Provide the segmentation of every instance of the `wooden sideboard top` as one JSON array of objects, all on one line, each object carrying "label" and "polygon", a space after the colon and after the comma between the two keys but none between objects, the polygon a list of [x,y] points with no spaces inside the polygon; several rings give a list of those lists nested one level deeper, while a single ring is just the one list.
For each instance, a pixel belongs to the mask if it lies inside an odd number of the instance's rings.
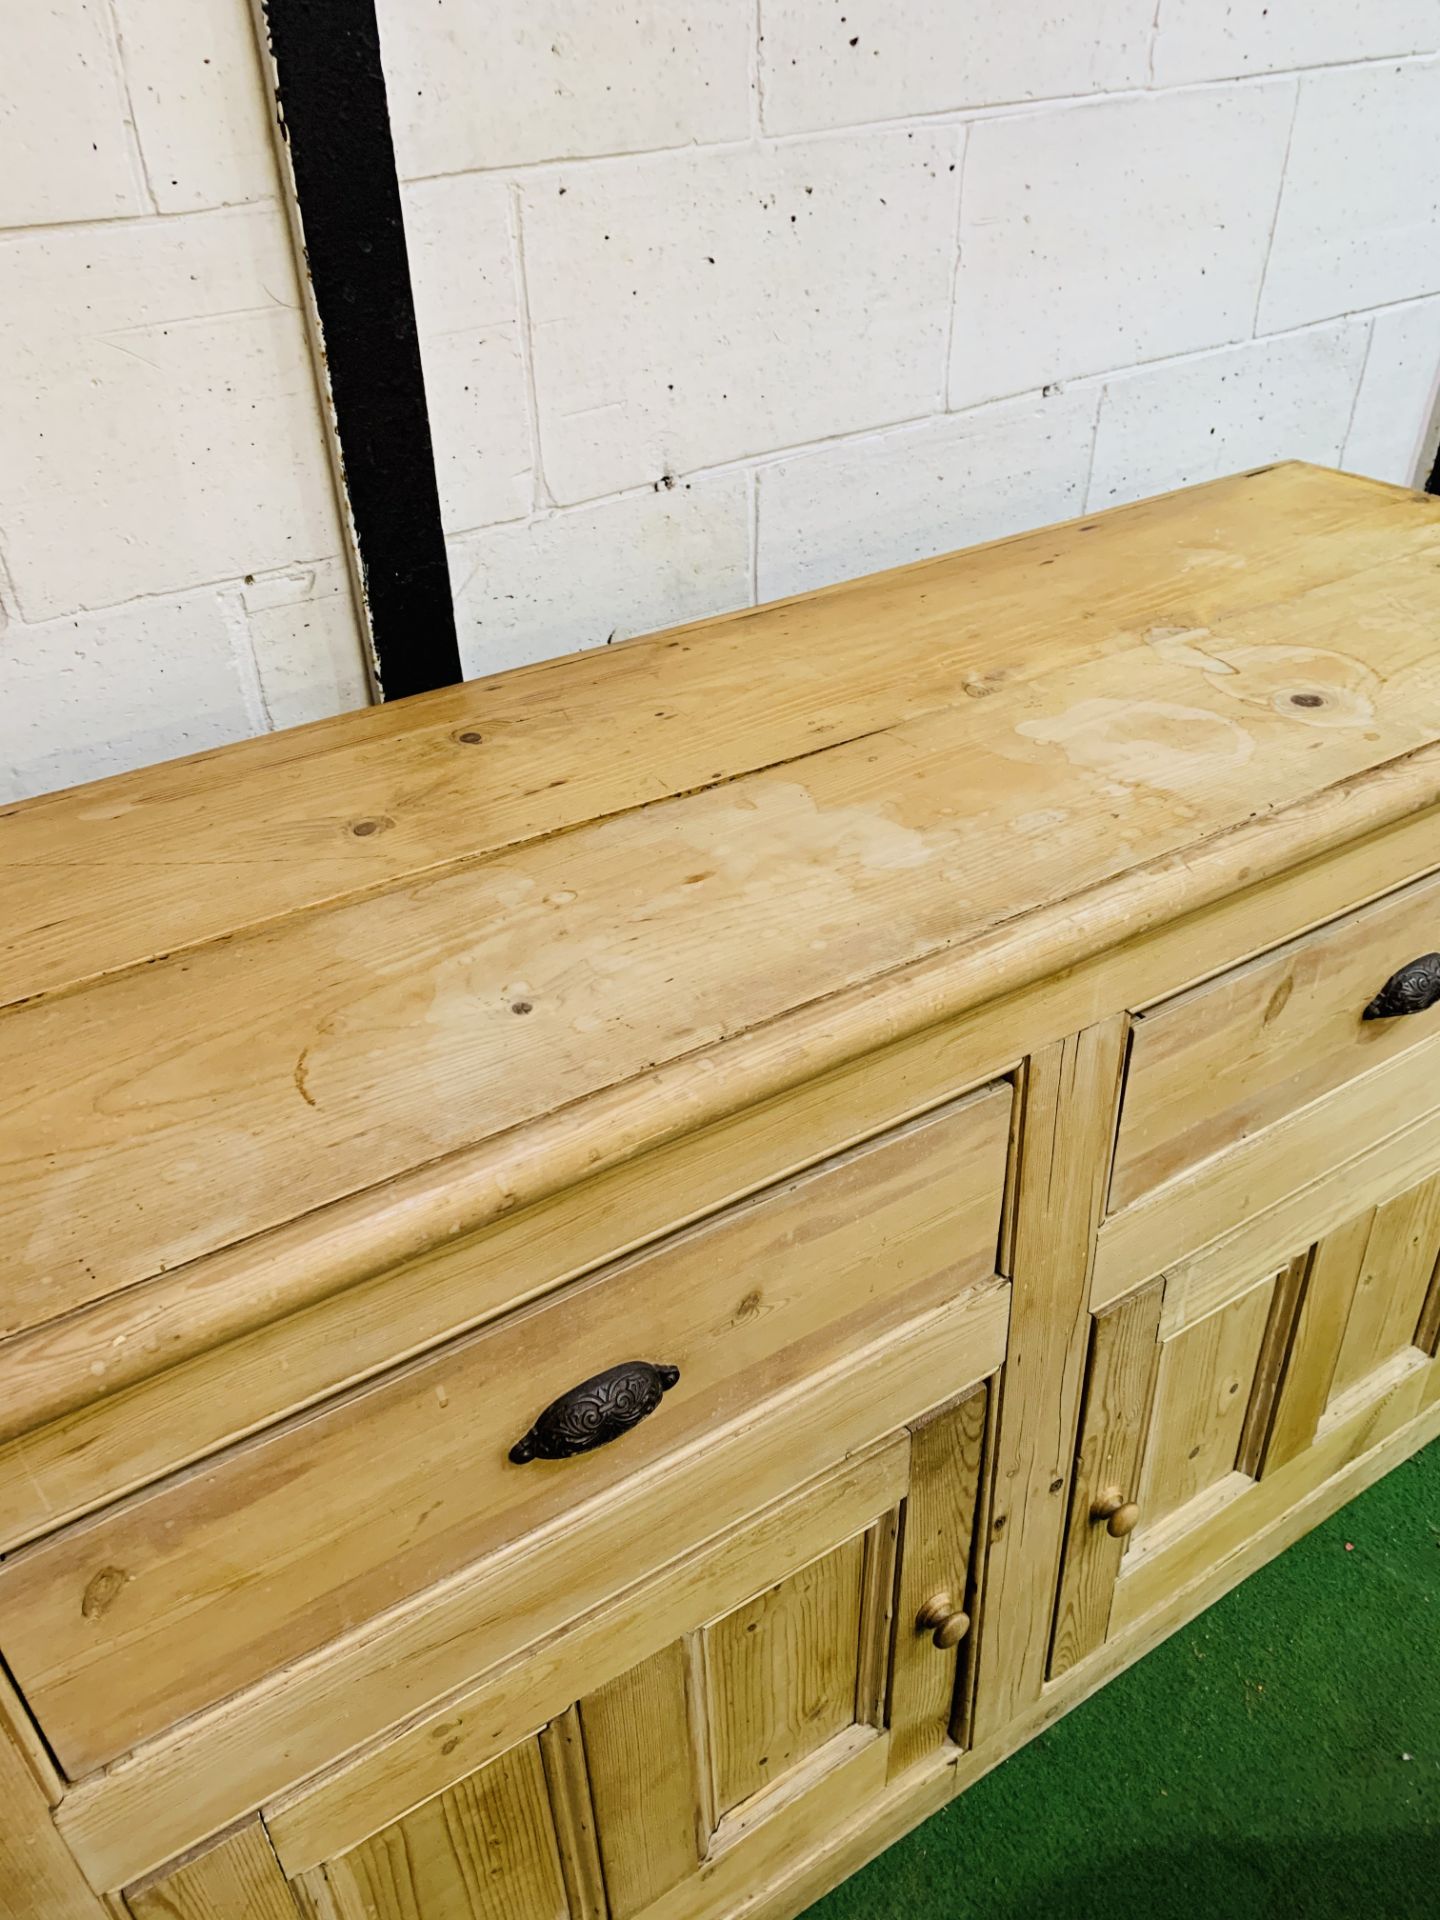
[{"label": "wooden sideboard top", "polygon": [[[1440,500],[1301,465],[1283,465],[780,603],[43,797],[0,814],[0,1203],[10,1224],[2,1333],[33,1327],[364,1192],[362,1236],[422,1195],[427,1232],[456,1232],[515,1201],[524,1156],[583,1172],[647,1129],[672,1132],[1058,967],[1440,799]],[[504,1137],[509,1159],[471,1163],[463,1200],[441,1198],[466,1153]],[[598,1096],[639,1088],[625,1115]]]}]

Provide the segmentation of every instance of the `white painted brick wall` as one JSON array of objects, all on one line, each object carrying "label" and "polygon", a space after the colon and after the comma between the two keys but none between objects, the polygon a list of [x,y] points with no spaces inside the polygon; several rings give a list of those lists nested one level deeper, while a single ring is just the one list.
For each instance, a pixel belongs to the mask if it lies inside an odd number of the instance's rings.
[{"label": "white painted brick wall", "polygon": [[[825,436],[934,413],[943,406],[942,358],[948,323],[958,180],[956,135],[951,130],[899,130],[561,170],[525,184],[520,203],[544,479],[555,498],[568,503]],[[656,219],[659,206],[681,210],[677,219]]]},{"label": "white painted brick wall", "polygon": [[768,600],[1077,515],[1085,509],[1085,486],[1098,394],[1081,392],[997,406],[797,454],[758,469],[758,594]]},{"label": "white painted brick wall", "polygon": [[1301,456],[1412,484],[1433,452],[1440,367],[1440,171],[1429,161],[1440,122],[1440,0],[966,0],[484,0],[378,0],[421,302],[421,327],[466,668],[472,675],[842,578],[1277,458]]},{"label": "white painted brick wall", "polygon": [[[1440,371],[1440,174],[1429,161],[1440,120],[1440,0],[966,0],[378,0],[464,664],[474,674],[722,610],[1275,458],[1298,455],[1413,484],[1433,454]],[[7,13],[0,146],[0,794],[20,793],[360,702],[365,686],[245,0],[40,0]]]},{"label": "white painted brick wall", "polygon": [[1384,479],[1415,474],[1424,458],[1434,453],[1426,431],[1440,409],[1440,298],[1390,308],[1374,315],[1368,354],[1342,461],[1346,469]]},{"label": "white painted brick wall", "polygon": [[0,799],[9,799],[361,704],[367,694],[337,515],[246,0],[42,0],[5,8],[0,123]]},{"label": "white painted brick wall", "polygon": [[962,7],[948,0],[767,0],[762,7],[761,73],[766,130],[775,133],[859,125],[878,120],[1137,86],[1146,78],[1154,0],[1033,0],[1020,11],[1015,0],[974,0]]},{"label": "white painted brick wall", "polygon": [[1340,313],[1375,307],[1436,291],[1440,265],[1440,170],[1429,164],[1440,146],[1440,60],[1331,70],[1303,77],[1257,325],[1267,332]]},{"label": "white painted brick wall", "polygon": [[965,160],[950,390],[952,407],[1033,389],[1063,377],[1095,373],[1241,339],[1249,333],[1263,273],[1294,101],[1294,82],[1280,80],[1247,87],[1142,96],[982,121],[971,129]]},{"label": "white painted brick wall", "polygon": [[1294,456],[1329,465],[1340,464],[1366,352],[1369,323],[1346,321],[1129,372],[1104,382],[1087,507],[1092,510],[1207,480],[1272,458],[1277,447]]},{"label": "white painted brick wall", "polygon": [[729,473],[624,496],[590,506],[542,513],[523,522],[498,526],[449,543],[462,661],[468,678],[749,605],[752,597],[750,492],[746,475]]}]

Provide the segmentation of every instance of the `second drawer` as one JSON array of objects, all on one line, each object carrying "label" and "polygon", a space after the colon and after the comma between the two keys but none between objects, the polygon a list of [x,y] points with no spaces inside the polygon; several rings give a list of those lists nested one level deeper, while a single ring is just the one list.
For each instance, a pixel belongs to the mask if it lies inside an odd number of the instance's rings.
[{"label": "second drawer", "polygon": [[[743,1206],[338,1402],[16,1555],[0,1572],[3,1654],[64,1768],[76,1778],[568,1512],[842,1358],[854,1345],[987,1277],[995,1267],[1010,1119],[1010,1086],[990,1087],[769,1191]],[[602,1371],[637,1360],[679,1373],[655,1407],[612,1443],[562,1459],[511,1457],[546,1404]],[[669,1557],[659,1539],[635,1578]]]},{"label": "second drawer", "polygon": [[[1429,877],[1165,1002],[1136,1018],[1109,1198],[1111,1213],[1130,1207],[1373,1069],[1440,1033],[1440,1005],[1411,1017],[1365,1018],[1366,1009],[1392,976],[1440,948],[1440,877]],[[1348,1138],[1346,1152],[1358,1151],[1368,1141]],[[1409,1116],[1396,1112],[1390,1124],[1398,1126]]]}]

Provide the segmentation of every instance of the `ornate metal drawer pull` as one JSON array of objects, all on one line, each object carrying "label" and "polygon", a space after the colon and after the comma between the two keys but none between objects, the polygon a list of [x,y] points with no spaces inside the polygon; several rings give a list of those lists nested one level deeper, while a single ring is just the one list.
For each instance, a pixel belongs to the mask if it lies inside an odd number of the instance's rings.
[{"label": "ornate metal drawer pull", "polygon": [[680,1380],[678,1367],[633,1360],[612,1367],[572,1387],[543,1410],[527,1434],[509,1450],[509,1459],[519,1465],[534,1459],[556,1460],[587,1452],[620,1437],[657,1408],[664,1393]]},{"label": "ornate metal drawer pull", "polygon": [[1364,1010],[1362,1018],[1368,1021],[1424,1012],[1440,1000],[1440,953],[1433,952],[1421,956],[1402,967],[1389,978]]}]

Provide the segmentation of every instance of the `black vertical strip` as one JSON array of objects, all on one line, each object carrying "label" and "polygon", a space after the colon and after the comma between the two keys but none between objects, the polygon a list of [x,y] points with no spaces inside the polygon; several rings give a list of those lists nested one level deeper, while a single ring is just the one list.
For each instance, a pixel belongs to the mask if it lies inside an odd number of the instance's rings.
[{"label": "black vertical strip", "polygon": [[1440,495],[1440,446],[1437,446],[1435,462],[1424,490],[1433,495]]},{"label": "black vertical strip", "polygon": [[382,698],[392,699],[456,682],[461,672],[374,0],[260,0],[268,30],[281,127],[288,142],[304,244],[333,398],[343,467],[368,602]]}]

